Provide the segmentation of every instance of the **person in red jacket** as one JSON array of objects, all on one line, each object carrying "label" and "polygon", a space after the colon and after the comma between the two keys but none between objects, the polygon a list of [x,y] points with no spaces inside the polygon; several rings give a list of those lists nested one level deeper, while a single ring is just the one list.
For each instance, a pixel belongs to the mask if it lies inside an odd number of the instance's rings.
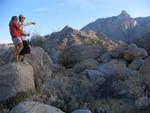
[{"label": "person in red jacket", "polygon": [[15,57],[13,57],[17,60],[15,61],[19,61],[19,54],[23,48],[23,45],[21,37],[21,32],[20,27],[18,23],[18,17],[17,16],[13,16],[9,24],[9,28],[13,43],[14,43],[15,47]]}]

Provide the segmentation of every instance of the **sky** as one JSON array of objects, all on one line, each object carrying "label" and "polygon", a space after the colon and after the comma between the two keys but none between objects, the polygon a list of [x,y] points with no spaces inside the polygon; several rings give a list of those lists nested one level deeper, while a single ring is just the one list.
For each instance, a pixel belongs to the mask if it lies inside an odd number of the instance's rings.
[{"label": "sky", "polygon": [[58,31],[62,29],[67,25],[68,25],[76,29],[80,29],[89,23],[99,18],[103,18],[107,17],[116,16],[120,14],[122,10],[126,10],[131,16],[132,17],[143,17],[150,16],[150,0],[0,0],[0,43],[8,43],[12,42],[11,40],[11,36],[10,36],[8,24],[12,16],[17,16],[20,14],[24,15],[26,18],[26,22],[31,21],[36,22],[36,26],[31,26],[27,28],[27,32],[31,33],[36,33],[36,32],[42,35],[50,34],[50,33]]}]

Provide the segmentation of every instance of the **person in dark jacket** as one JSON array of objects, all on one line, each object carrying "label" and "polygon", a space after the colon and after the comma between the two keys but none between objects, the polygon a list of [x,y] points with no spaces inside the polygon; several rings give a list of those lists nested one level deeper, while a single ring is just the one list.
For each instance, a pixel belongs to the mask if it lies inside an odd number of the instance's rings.
[{"label": "person in dark jacket", "polygon": [[25,22],[27,23],[24,22],[25,18],[23,15],[19,15],[19,24],[20,28],[23,33],[28,34],[26,36],[22,35],[21,34],[21,38],[23,43],[23,48],[19,55],[22,55],[23,56],[21,60],[27,63],[24,58],[29,54],[30,54],[30,48],[27,37],[28,36],[31,34],[27,33],[26,32],[24,28],[25,26],[34,25],[36,24],[33,22]]}]

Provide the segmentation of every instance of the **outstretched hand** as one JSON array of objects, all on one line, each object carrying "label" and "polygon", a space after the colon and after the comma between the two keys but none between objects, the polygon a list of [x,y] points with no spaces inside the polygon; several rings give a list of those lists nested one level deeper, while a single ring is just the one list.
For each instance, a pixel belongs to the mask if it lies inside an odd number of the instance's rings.
[{"label": "outstretched hand", "polygon": [[37,23],[33,22],[31,23],[34,25]]}]

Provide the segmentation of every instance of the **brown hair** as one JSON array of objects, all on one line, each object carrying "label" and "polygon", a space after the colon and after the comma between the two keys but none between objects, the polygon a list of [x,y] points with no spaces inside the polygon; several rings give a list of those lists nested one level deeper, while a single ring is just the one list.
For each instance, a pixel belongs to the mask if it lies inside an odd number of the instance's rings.
[{"label": "brown hair", "polygon": [[19,18],[17,16],[13,16],[10,21],[9,24],[9,25],[17,18]]}]

